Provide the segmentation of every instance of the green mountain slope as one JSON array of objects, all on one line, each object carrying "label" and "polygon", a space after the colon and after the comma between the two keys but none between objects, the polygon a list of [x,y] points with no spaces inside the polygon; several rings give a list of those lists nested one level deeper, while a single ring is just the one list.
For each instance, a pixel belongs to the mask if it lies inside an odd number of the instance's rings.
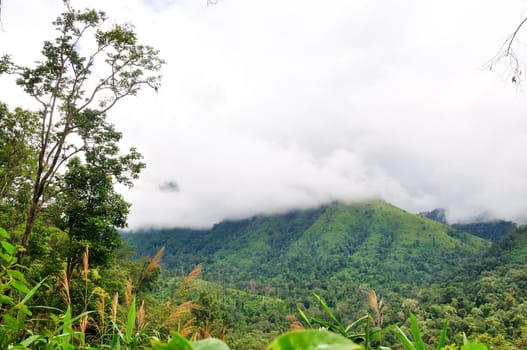
[{"label": "green mountain slope", "polygon": [[376,288],[391,280],[403,281],[416,285],[426,284],[459,265],[465,257],[473,256],[489,245],[485,241],[435,222],[406,212],[383,202],[371,202],[351,206],[338,204],[328,207],[325,212],[290,249],[288,256],[300,263],[306,253],[316,258],[323,271],[349,273],[352,278]]},{"label": "green mountain slope", "polygon": [[384,295],[394,304],[433,283],[439,283],[443,277],[453,273],[468,260],[481,254],[490,246],[487,241],[417,215],[410,214],[382,201],[373,201],[364,203],[349,204],[335,203],[321,208],[218,224],[210,230],[181,230],[146,231],[125,235],[125,239],[136,248],[140,255],[151,255],[161,246],[166,246],[165,265],[170,269],[188,271],[193,264],[205,262],[204,278],[226,284],[241,289],[288,300],[292,303],[301,303],[308,309],[311,305],[310,291],[315,291],[325,296],[328,302],[347,317],[363,303],[364,291],[372,288]]},{"label": "green mountain slope", "polygon": [[448,284],[430,288],[419,295],[418,300],[415,304],[414,312],[429,320],[428,326],[437,333],[441,326],[441,320],[448,318],[452,329],[465,333],[472,339],[491,344],[494,349],[525,349],[527,345],[527,318],[525,317],[527,309],[527,227],[523,227],[507,234],[498,241],[479,259],[473,261],[457,274],[452,276]]}]

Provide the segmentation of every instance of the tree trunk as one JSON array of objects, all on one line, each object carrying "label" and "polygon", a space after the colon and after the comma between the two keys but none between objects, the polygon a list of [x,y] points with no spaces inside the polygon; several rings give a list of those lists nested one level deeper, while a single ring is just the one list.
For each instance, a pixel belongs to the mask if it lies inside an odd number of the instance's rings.
[{"label": "tree trunk", "polygon": [[28,247],[29,241],[29,237],[36,221],[38,215],[39,203],[39,198],[33,198],[29,211],[25,229],[22,239],[21,244],[23,249],[21,249],[18,253],[19,262],[22,257],[23,257]]}]

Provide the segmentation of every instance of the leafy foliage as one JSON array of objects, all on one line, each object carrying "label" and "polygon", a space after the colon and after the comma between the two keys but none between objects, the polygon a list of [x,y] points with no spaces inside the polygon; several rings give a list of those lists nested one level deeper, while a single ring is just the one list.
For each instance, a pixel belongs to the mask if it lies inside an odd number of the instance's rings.
[{"label": "leafy foliage", "polygon": [[[45,41],[42,50],[43,59],[33,67],[19,66],[6,59],[2,62],[9,67],[1,70],[17,76],[16,82],[30,96],[34,98],[40,107],[35,113],[38,117],[35,148],[37,155],[32,179],[31,194],[26,224],[21,243],[24,248],[28,248],[30,236],[51,186],[60,179],[57,175],[62,165],[75,155],[83,154],[89,164],[97,167],[116,181],[130,186],[144,166],[139,153],[133,148],[126,154],[120,156],[118,144],[121,135],[107,119],[107,112],[124,97],[137,94],[142,87],[147,86],[157,90],[160,82],[159,71],[164,62],[158,56],[158,52],[150,46],[140,44],[132,26],[116,24],[106,30],[104,25],[108,18],[103,12],[89,9],[83,11],[75,10],[65,1],[66,11],[53,22],[58,35],[53,41]],[[84,47],[95,47],[89,54],[78,49]]]},{"label": "leafy foliage", "polygon": [[130,205],[120,195],[115,192],[112,178],[105,173],[104,168],[91,164],[82,164],[79,158],[72,158],[67,165],[67,170],[64,176],[62,191],[57,197],[53,207],[56,226],[68,234],[69,239],[65,259],[67,263],[66,269],[68,278],[72,276],[73,271],[81,262],[81,257],[85,246],[89,244],[92,254],[91,262],[93,266],[104,265],[110,260],[116,250],[121,244],[121,240],[117,230],[126,226],[126,219]]}]

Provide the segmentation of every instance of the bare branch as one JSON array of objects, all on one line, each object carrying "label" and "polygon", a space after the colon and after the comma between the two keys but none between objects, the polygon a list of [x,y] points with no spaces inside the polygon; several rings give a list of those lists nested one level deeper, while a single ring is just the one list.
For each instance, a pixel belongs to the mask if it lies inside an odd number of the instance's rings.
[{"label": "bare branch", "polygon": [[527,17],[525,17],[517,26],[512,34],[510,34],[502,44],[496,55],[491,59],[487,65],[488,69],[492,70],[501,62],[506,61],[505,64],[509,66],[512,73],[511,82],[514,84],[519,84],[521,80],[522,70],[522,65],[517,53],[514,49],[514,44],[519,42],[518,37],[520,32],[527,21]]}]

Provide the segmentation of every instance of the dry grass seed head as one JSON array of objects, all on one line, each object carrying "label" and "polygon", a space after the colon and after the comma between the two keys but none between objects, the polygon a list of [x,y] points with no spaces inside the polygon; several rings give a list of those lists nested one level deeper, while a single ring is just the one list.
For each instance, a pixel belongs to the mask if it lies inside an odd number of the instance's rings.
[{"label": "dry grass seed head", "polygon": [[87,244],[83,253],[83,266],[82,275],[83,279],[87,282],[89,269],[89,247]]},{"label": "dry grass seed head", "polygon": [[199,307],[191,301],[186,301],[175,308],[165,320],[163,323],[164,326],[168,326],[172,324],[176,324],[183,320],[183,319],[189,315],[190,315],[193,310],[199,309]]},{"label": "dry grass seed head", "polygon": [[193,318],[192,318],[188,320],[184,325],[178,332],[182,337],[187,337],[191,334],[192,334],[194,328],[193,323],[195,319]]},{"label": "dry grass seed head", "polygon": [[88,315],[86,314],[82,316],[80,320],[80,329],[81,333],[85,333],[88,323]]},{"label": "dry grass seed head", "polygon": [[99,293],[99,300],[96,301],[96,309],[99,316],[100,323],[99,325],[99,329],[103,330],[105,325],[105,307],[106,295],[103,293]]},{"label": "dry grass seed head", "polygon": [[368,293],[367,297],[369,305],[370,305],[376,314],[379,314],[379,310],[378,305],[376,292],[373,290]]},{"label": "dry grass seed head", "polygon": [[69,284],[70,286],[69,281],[67,275],[65,271],[62,271],[61,274],[62,274],[61,283],[63,289],[61,294],[62,298],[67,305],[71,305],[70,291]]},{"label": "dry grass seed head", "polygon": [[193,268],[193,269],[182,282],[182,288],[186,288],[187,286],[201,275],[203,264],[201,263],[197,265]]},{"label": "dry grass seed head", "polygon": [[145,304],[144,300],[143,300],[137,313],[137,323],[138,331],[142,331],[146,326],[146,322],[145,317],[146,316],[145,309]]},{"label": "dry grass seed head", "polygon": [[115,324],[117,320],[117,315],[118,297],[118,292],[116,292],[113,297],[111,307],[111,316],[110,314],[111,319]]},{"label": "dry grass seed head", "polygon": [[159,264],[159,262],[161,258],[165,251],[165,247],[164,246],[160,248],[151,260],[145,269],[145,275],[150,274],[151,272],[155,270],[155,269]]},{"label": "dry grass seed head", "polygon": [[211,336],[211,326],[208,320],[207,320],[205,325],[203,329],[203,338],[210,338]]},{"label": "dry grass seed head", "polygon": [[133,283],[131,278],[129,278],[127,282],[125,293],[125,302],[127,310],[130,306],[133,298]]}]

